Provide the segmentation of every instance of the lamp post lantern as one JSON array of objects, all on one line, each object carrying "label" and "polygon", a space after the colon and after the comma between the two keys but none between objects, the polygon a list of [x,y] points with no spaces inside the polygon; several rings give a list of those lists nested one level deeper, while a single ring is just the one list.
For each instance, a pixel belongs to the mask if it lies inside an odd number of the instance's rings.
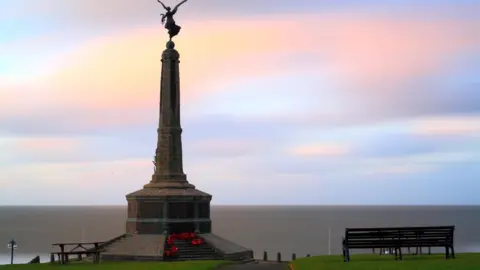
[{"label": "lamp post lantern", "polygon": [[7,248],[10,249],[11,257],[11,264],[13,264],[14,252],[14,251],[17,247],[17,244],[15,240],[13,239],[8,242]]}]

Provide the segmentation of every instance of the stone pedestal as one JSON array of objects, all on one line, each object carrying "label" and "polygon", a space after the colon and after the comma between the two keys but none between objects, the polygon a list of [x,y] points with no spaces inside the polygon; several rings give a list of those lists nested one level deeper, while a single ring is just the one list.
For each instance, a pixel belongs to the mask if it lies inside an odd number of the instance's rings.
[{"label": "stone pedestal", "polygon": [[195,189],[171,189],[145,188],[127,195],[128,207],[128,217],[126,225],[126,229],[127,233],[150,234],[158,234],[188,232],[210,233],[212,228],[210,216],[210,207],[211,195]]},{"label": "stone pedestal", "polygon": [[158,136],[155,154],[155,171],[150,182],[141,189],[127,195],[128,207],[128,218],[126,224],[126,233],[151,234],[163,234],[175,232],[192,232],[211,233],[210,207],[211,195],[195,189],[195,186],[189,183],[183,169],[183,159],[181,135],[182,133],[180,113],[179,53],[175,49],[175,44],[170,40],[162,54],[159,124],[157,131]]}]

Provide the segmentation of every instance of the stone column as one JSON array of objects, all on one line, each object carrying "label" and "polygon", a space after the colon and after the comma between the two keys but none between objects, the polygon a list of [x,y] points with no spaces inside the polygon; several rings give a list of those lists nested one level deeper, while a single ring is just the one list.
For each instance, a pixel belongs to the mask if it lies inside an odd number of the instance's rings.
[{"label": "stone column", "polygon": [[162,53],[161,87],[160,92],[160,106],[157,145],[155,153],[155,172],[152,176],[151,182],[143,187],[148,188],[194,188],[196,187],[188,183],[187,178],[183,170],[182,142],[181,139],[182,130],[180,120],[180,90],[179,67],[179,53],[174,49],[175,45],[172,41],[168,41],[166,49]]},{"label": "stone column", "polygon": [[156,174],[153,180],[156,181],[186,181],[186,177],[183,171],[182,150],[181,135],[182,131],[180,121],[180,102],[179,69],[179,54],[174,48],[174,43],[170,41],[167,45],[167,49],[162,52],[162,66],[160,98],[160,113],[157,144],[156,155]]}]

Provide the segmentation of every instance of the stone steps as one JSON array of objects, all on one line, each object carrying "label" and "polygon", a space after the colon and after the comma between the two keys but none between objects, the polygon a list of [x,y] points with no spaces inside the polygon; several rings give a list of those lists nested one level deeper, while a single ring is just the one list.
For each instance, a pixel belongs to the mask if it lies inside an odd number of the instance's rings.
[{"label": "stone steps", "polygon": [[191,244],[191,241],[187,240],[178,240],[178,239],[174,241],[174,245],[178,248],[178,254],[173,258],[166,258],[167,260],[174,261],[197,260],[215,260],[222,259],[222,256],[215,251],[211,246],[204,242],[201,246],[195,246]]}]

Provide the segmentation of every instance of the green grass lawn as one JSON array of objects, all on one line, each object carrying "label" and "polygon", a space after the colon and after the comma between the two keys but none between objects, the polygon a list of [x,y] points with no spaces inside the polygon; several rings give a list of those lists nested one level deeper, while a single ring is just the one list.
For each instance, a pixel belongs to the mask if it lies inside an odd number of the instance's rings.
[{"label": "green grass lawn", "polygon": [[184,262],[107,262],[98,264],[88,263],[72,263],[64,265],[52,264],[47,263],[43,264],[30,264],[8,265],[2,269],[23,270],[48,270],[52,269],[63,270],[61,269],[70,270],[128,270],[200,270],[211,270],[216,268],[221,264],[227,263],[224,261],[186,261]]},{"label": "green grass lawn", "polygon": [[404,255],[402,261],[396,261],[393,256],[385,255],[351,255],[351,261],[347,263],[343,262],[343,257],[338,255],[332,256],[320,256],[298,259],[292,263],[295,270],[383,270],[480,270],[480,253],[464,253],[462,254],[456,254],[456,259],[452,259],[446,260],[444,255],[422,255],[418,256]]}]

